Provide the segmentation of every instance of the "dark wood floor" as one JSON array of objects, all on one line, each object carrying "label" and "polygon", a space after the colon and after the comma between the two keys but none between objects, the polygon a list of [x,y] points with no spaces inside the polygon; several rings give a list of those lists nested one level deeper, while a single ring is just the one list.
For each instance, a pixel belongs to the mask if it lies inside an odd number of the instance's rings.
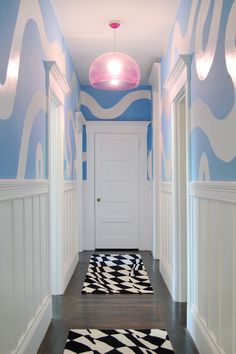
[{"label": "dark wood floor", "polygon": [[[90,256],[93,252],[85,251],[80,254],[80,261],[70,282],[63,296],[53,296],[53,319],[37,354],[62,354],[69,329],[78,328],[129,329],[155,328],[164,329],[168,331],[174,350],[176,354],[194,354],[198,353],[192,340],[191,337],[185,327],[186,321],[186,304],[174,303],[160,274],[158,261],[153,260],[150,252],[140,252],[143,258],[145,266],[154,290],[154,294],[138,295],[121,295],[117,294],[111,295],[82,295],[81,290],[84,278],[87,271]],[[129,253],[127,252],[118,252],[121,253]]]}]

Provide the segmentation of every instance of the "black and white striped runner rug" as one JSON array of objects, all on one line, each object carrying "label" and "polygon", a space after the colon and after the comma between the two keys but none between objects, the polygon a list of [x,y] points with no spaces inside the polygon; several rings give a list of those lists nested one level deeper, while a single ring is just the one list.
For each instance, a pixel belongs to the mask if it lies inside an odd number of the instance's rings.
[{"label": "black and white striped runner rug", "polygon": [[93,254],[91,257],[88,269],[82,290],[82,294],[152,294],[153,290],[147,273],[144,266],[142,258],[139,254]]},{"label": "black and white striped runner rug", "polygon": [[169,354],[173,354],[174,352],[166,330],[152,329],[144,329],[140,330],[128,329],[114,329],[107,330],[99,329],[72,329],[69,333],[64,352],[64,354],[77,353],[100,353],[104,354],[109,353],[122,353],[127,354],[138,353],[151,354],[149,353]]}]

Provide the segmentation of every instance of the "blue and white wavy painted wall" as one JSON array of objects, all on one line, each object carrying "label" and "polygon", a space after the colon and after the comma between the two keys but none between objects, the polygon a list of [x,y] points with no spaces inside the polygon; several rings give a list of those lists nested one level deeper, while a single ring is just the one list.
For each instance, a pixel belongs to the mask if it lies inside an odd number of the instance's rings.
[{"label": "blue and white wavy painted wall", "polygon": [[54,60],[65,75],[71,89],[70,94],[66,97],[65,108],[65,179],[73,179],[75,175],[74,167],[75,163],[75,135],[76,125],[74,112],[78,109],[78,80],[66,48],[51,5],[48,0],[13,0],[9,1],[3,0],[0,4],[0,34],[1,38],[0,45],[0,166],[0,179],[43,179],[47,178],[46,123],[46,105],[45,72],[43,60]]},{"label": "blue and white wavy painted wall", "polygon": [[[203,180],[236,180],[236,141],[235,137],[236,125],[236,102],[235,98],[236,86],[236,2],[232,0],[225,1],[221,0],[182,0],[170,38],[167,52],[162,61],[162,86],[180,54],[195,53],[192,65],[191,80],[191,177],[192,181]],[[172,178],[171,165],[171,119],[168,93],[162,90],[162,179],[169,182]]]},{"label": "blue and white wavy painted wall", "polygon": [[[80,99],[81,111],[87,121],[109,121],[113,120],[118,121],[151,121],[151,88],[149,85],[145,86],[144,85],[130,91],[110,91],[98,90],[86,85],[81,85]],[[152,179],[152,131],[150,127],[147,136],[148,160],[148,179]],[[84,156],[83,171],[83,178],[86,179],[86,134],[84,129],[83,140],[83,152]]]}]

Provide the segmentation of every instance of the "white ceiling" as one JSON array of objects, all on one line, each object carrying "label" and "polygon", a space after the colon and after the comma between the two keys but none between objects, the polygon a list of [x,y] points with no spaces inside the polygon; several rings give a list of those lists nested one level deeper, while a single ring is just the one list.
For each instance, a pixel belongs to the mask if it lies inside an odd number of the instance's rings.
[{"label": "white ceiling", "polygon": [[102,54],[113,50],[113,31],[107,24],[112,20],[120,20],[121,26],[117,30],[117,51],[121,51],[126,53],[134,58],[140,66],[141,70],[141,84],[147,83],[148,77],[153,63],[159,60],[165,50],[167,42],[168,35],[174,21],[180,0],[51,0],[61,27],[68,48],[71,55],[81,83],[88,84],[88,76],[89,66],[96,57]]}]

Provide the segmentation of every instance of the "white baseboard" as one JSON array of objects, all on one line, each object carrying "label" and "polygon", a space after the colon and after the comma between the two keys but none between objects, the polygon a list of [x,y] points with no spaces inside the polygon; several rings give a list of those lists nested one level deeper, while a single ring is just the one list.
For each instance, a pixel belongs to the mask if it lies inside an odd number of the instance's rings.
[{"label": "white baseboard", "polygon": [[79,256],[77,252],[72,258],[68,265],[64,271],[63,281],[62,282],[63,286],[62,293],[63,294],[72,276],[77,265],[79,260]]},{"label": "white baseboard", "polygon": [[192,337],[199,352],[199,353],[216,354],[220,354],[224,353],[223,349],[218,346],[216,342],[214,337],[202,320],[194,306],[191,306],[191,307],[188,312],[188,316],[187,327]]},{"label": "white baseboard", "polygon": [[153,246],[151,250],[151,251],[153,259],[158,260],[159,260],[159,257],[158,252]]},{"label": "white baseboard", "polygon": [[52,316],[52,300],[51,296],[47,296],[33,319],[29,324],[27,330],[22,337],[14,353],[15,354],[36,354],[41,343],[50,324]]},{"label": "white baseboard", "polygon": [[170,293],[173,298],[172,285],[172,277],[171,270],[168,266],[165,261],[161,260],[160,261],[160,272]]}]

